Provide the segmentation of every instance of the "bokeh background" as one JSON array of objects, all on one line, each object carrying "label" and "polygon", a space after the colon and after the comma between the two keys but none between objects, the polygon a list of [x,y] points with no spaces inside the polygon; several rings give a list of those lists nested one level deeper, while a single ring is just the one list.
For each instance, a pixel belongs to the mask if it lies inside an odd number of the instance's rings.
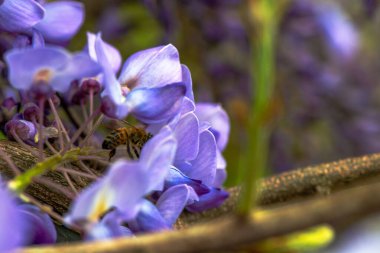
[{"label": "bokeh background", "polygon": [[[380,151],[380,83],[379,27],[380,19],[377,0],[340,0],[329,1],[295,0],[285,3],[278,22],[278,30],[275,48],[276,53],[275,86],[269,154],[269,173],[276,173],[299,167]],[[70,45],[71,49],[80,50],[85,46],[85,31],[97,32],[101,31],[104,39],[117,47],[120,51],[124,59],[138,50],[166,43],[173,43],[179,50],[182,62],[190,67],[192,75],[196,100],[221,103],[230,116],[232,127],[230,142],[225,153],[228,164],[229,175],[227,185],[233,185],[239,182],[237,158],[245,146],[247,121],[250,101],[254,99],[253,88],[254,72],[252,68],[252,42],[255,38],[255,34],[248,22],[246,1],[236,0],[180,0],[176,1],[164,0],[126,1],[120,0],[96,1],[86,0],[86,23]]]}]

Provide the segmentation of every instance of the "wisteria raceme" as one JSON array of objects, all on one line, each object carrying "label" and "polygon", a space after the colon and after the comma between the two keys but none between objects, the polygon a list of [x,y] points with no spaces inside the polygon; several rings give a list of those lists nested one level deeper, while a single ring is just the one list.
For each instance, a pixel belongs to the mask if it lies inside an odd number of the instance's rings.
[{"label": "wisteria raceme", "polygon": [[[15,235],[11,238],[0,228],[0,251],[28,245],[54,243],[57,239],[57,233],[49,215],[73,230],[81,233],[84,240],[101,240],[171,229],[184,209],[195,212],[219,206],[229,195],[221,188],[226,177],[225,161],[221,153],[227,144],[230,126],[228,116],[219,105],[195,102],[190,69],[181,62],[177,48],[171,44],[157,46],[134,53],[125,61],[117,78],[122,59],[120,53],[116,48],[102,40],[101,34],[87,33],[87,44],[82,52],[71,53],[63,47],[78,30],[83,20],[84,12],[82,3],[71,1],[50,2],[26,0],[0,0],[0,41],[2,35],[10,36],[12,45],[6,48],[3,57],[5,65],[0,88],[2,97],[0,122],[4,125],[2,130],[8,140],[15,141],[37,159],[38,163],[30,168],[27,175],[0,150],[0,157],[8,163],[14,177],[0,188],[0,197],[5,204],[0,213],[0,227],[8,226],[10,222],[5,217],[11,217]],[[125,140],[125,148],[137,155],[129,161],[126,155],[121,159],[106,161],[99,151],[105,129],[98,130],[104,120],[110,124],[116,120],[123,120],[127,117],[153,136],[143,145],[138,147],[139,140],[131,136],[116,136]],[[33,181],[63,195],[71,201],[69,210],[61,214],[30,196],[23,192]],[[58,184],[47,175],[49,170],[60,173],[62,184]],[[134,130],[137,126],[127,126]],[[18,200],[13,194],[21,196]],[[123,134],[129,131],[115,132]]]}]

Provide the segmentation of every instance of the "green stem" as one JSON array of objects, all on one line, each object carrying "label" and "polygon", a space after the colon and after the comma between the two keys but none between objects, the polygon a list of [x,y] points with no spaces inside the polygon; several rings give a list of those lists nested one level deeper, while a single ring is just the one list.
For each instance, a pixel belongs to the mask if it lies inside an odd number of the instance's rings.
[{"label": "green stem", "polygon": [[17,193],[23,192],[26,187],[31,183],[33,178],[37,176],[41,175],[50,170],[54,170],[57,166],[63,163],[70,162],[78,160],[78,156],[84,155],[88,155],[89,153],[88,149],[83,149],[75,148],[70,150],[69,150],[63,155],[59,153],[54,155],[47,158],[42,162],[37,163],[35,166],[28,170],[24,173],[16,177],[9,182],[9,187]]},{"label": "green stem", "polygon": [[253,74],[255,83],[254,90],[255,97],[251,105],[248,126],[248,143],[240,163],[240,170],[244,176],[243,179],[243,187],[237,210],[241,214],[247,214],[255,204],[256,198],[256,182],[264,176],[267,166],[268,147],[270,131],[269,130],[270,110],[274,85],[275,63],[275,48],[276,18],[275,16],[276,6],[275,2],[271,0],[257,0],[250,2],[251,16],[255,15],[257,34],[254,38],[252,35],[253,47]]}]

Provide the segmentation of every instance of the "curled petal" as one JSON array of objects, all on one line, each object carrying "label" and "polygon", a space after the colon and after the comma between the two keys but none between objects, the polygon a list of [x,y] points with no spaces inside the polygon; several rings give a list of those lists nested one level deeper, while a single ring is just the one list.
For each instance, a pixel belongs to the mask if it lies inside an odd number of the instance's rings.
[{"label": "curled petal", "polygon": [[43,35],[40,33],[41,32],[35,29],[33,29],[32,42],[32,44],[34,48],[43,47],[45,46],[45,41]]},{"label": "curled petal", "polygon": [[176,83],[157,88],[143,88],[133,89],[126,97],[126,102],[128,106],[130,112],[138,119],[142,122],[149,124],[157,123],[161,123],[166,121],[173,117],[179,112],[186,89],[182,83]]},{"label": "curled petal", "polygon": [[192,85],[192,80],[190,71],[187,66],[182,64],[181,66],[182,72],[182,80],[184,83],[186,87],[186,97],[190,99],[192,101],[194,101],[194,97]]},{"label": "curled petal", "polygon": [[[122,58],[119,52],[116,48],[105,42],[101,39],[101,36],[99,32],[98,35],[92,34],[94,33],[87,32],[87,47],[88,53],[90,56],[94,61],[98,61],[98,59],[97,54],[100,52],[95,49],[95,43],[100,44],[102,48],[97,50],[103,50],[102,54],[102,58],[104,54],[107,58],[107,62],[102,64],[102,65],[106,64],[110,64],[113,71],[115,73],[119,70],[121,63]],[[99,47],[99,45],[96,46]]]},{"label": "curled petal", "polygon": [[205,121],[211,123],[211,130],[214,135],[217,142],[218,148],[223,151],[227,144],[229,135],[230,127],[229,119],[227,114],[220,105],[208,103],[197,103],[195,113],[199,120],[200,121]]},{"label": "curled petal", "polygon": [[181,65],[179,61],[179,55],[177,50],[173,45],[169,44],[169,45],[152,48],[138,52],[129,57],[123,66],[119,80],[122,85],[126,85],[130,88],[138,87],[140,88],[145,87],[149,88],[160,87],[171,83],[182,82],[182,74]]},{"label": "curled petal", "polygon": [[84,18],[84,8],[83,4],[79,2],[69,1],[58,1],[44,4],[45,11],[45,15],[43,19],[33,27],[42,33],[46,41],[54,43],[59,43],[66,42],[72,38],[76,34],[83,22]]},{"label": "curled petal", "polygon": [[177,140],[178,144],[178,148],[176,154],[175,160],[179,161],[186,160],[190,161],[195,159],[198,153],[199,145],[199,140],[198,136],[199,134],[198,130],[199,126],[198,120],[193,112],[182,115],[174,130],[174,135]]},{"label": "curled petal", "polygon": [[140,210],[136,218],[128,222],[128,224],[132,231],[136,233],[141,232],[153,232],[158,231],[165,230],[170,228],[167,224],[165,220],[160,213],[156,206],[149,201],[145,200],[143,200],[140,207]]},{"label": "curled petal", "polygon": [[185,184],[191,186],[195,191],[198,195],[207,194],[210,190],[206,185],[202,184],[200,180],[192,179],[188,177],[180,171],[174,167],[171,167],[168,174],[165,179],[164,185],[165,189],[171,188],[172,187],[176,185]]},{"label": "curled petal", "polygon": [[1,3],[0,8],[0,30],[12,32],[26,32],[30,30],[37,23],[44,17],[44,9],[40,4],[33,0],[6,0]]},{"label": "curled petal", "polygon": [[211,191],[208,193],[199,197],[199,201],[192,204],[186,207],[187,210],[191,212],[201,212],[208,209],[219,207],[224,201],[224,200],[228,198],[229,194],[229,193],[221,189],[215,188],[211,188]]},{"label": "curled petal", "polygon": [[197,195],[194,191],[193,188],[188,186],[184,184],[180,184],[170,188],[163,193],[158,200],[156,204],[159,211],[161,215],[165,220],[167,225],[171,227],[175,222],[179,216],[182,212],[185,206],[194,203],[194,201],[198,201],[199,199]]}]

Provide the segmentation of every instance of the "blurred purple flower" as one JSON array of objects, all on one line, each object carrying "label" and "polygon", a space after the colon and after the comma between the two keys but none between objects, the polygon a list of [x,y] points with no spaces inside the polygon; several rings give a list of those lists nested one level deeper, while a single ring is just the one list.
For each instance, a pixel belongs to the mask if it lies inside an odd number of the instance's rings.
[{"label": "blurred purple flower", "polygon": [[23,241],[23,233],[25,225],[26,225],[21,218],[21,214],[18,210],[16,202],[14,198],[2,184],[0,190],[1,207],[0,212],[0,252],[9,251],[14,248],[21,245]]},{"label": "blurred purple flower", "polygon": [[360,38],[358,33],[353,25],[348,18],[343,12],[339,6],[332,3],[322,3],[316,5],[317,19],[320,23],[325,33],[330,46],[337,53],[344,58],[351,58],[357,51],[359,46],[359,42]]},{"label": "blurred purple flower", "polygon": [[186,86],[182,81],[182,72],[177,49],[173,45],[162,46],[141,51],[134,54],[128,58],[123,67],[118,81],[115,76],[112,65],[109,61],[110,58],[101,37],[98,33],[95,43],[96,58],[103,68],[103,74],[105,90],[102,92],[103,106],[103,112],[110,117],[123,118],[131,113],[139,120],[145,123],[158,123],[165,122],[176,115],[180,109],[182,101],[186,91]]},{"label": "blurred purple flower", "polygon": [[60,92],[66,92],[69,88],[72,81],[79,78],[95,76],[97,74],[101,71],[100,66],[96,63],[85,53],[77,53],[72,55],[62,48],[49,46],[50,47],[38,48],[16,49],[8,51],[5,55],[5,60],[9,68],[9,81],[14,88],[21,90],[29,90],[33,88],[44,94],[49,94],[52,90]]},{"label": "blurred purple flower", "polygon": [[29,143],[33,143],[34,138],[37,132],[35,125],[31,122],[26,120],[16,119],[12,119],[5,124],[5,131],[9,139],[14,139],[14,134],[16,134],[21,140],[26,141]]},{"label": "blurred purple flower", "polygon": [[71,1],[61,1],[42,4],[36,1],[30,0],[5,0],[0,3],[0,30],[31,35],[35,38],[41,36],[48,42],[61,44],[66,42],[74,36],[83,22],[84,16],[84,8],[82,3]]},{"label": "blurred purple flower", "polygon": [[44,213],[37,207],[29,204],[22,204],[17,207],[19,208],[21,219],[25,225],[26,229],[23,234],[24,245],[43,244],[48,244],[55,243],[57,237],[57,233],[54,225],[51,219],[48,214]]},{"label": "blurred purple flower", "polygon": [[68,224],[79,224],[89,229],[99,221],[100,217],[112,208],[116,208],[121,213],[123,220],[131,220],[136,216],[141,206],[140,204],[146,194],[155,190],[163,190],[164,179],[168,173],[171,164],[174,158],[176,146],[176,142],[169,128],[164,128],[161,132],[156,135],[145,144],[138,161],[131,161],[121,160],[114,163],[103,178],[88,187],[77,197],[65,219]]},{"label": "blurred purple flower", "polygon": [[59,1],[55,2],[51,2],[43,4],[43,8],[45,9],[45,14],[42,20],[33,27],[40,32],[45,40],[52,43],[61,44],[66,42],[70,40],[78,31],[83,22],[84,18],[84,7],[82,3],[73,1]]}]

